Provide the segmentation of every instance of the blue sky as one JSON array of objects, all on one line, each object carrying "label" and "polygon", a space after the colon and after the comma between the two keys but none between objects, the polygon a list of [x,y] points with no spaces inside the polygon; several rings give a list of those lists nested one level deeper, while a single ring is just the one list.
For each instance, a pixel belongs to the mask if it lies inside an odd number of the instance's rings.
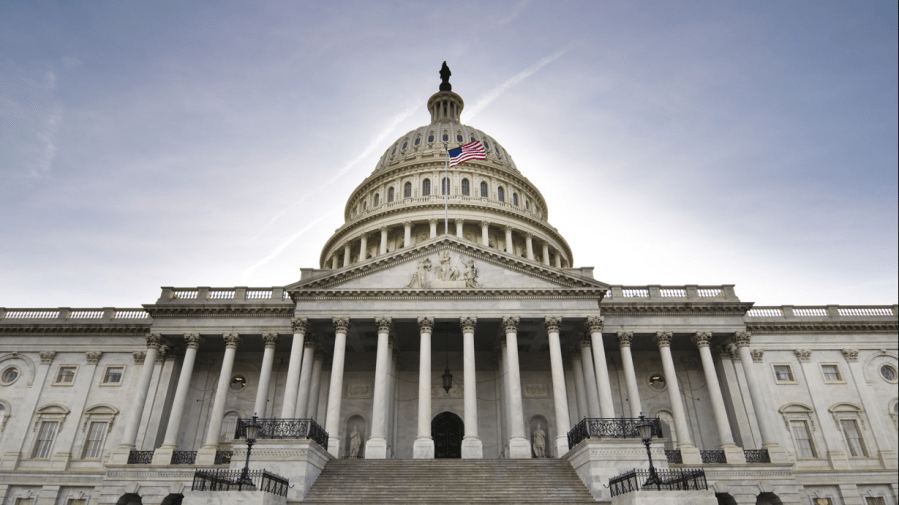
[{"label": "blue sky", "polygon": [[322,245],[341,223],[344,202],[395,138],[428,121],[425,100],[438,89],[440,64],[447,59],[455,91],[467,102],[462,121],[496,137],[547,200],[550,222],[570,241],[576,266],[594,266],[597,279],[614,284],[734,284],[741,299],[759,304],[894,304],[897,300],[897,188],[897,11],[895,2],[454,2],[64,2],[6,1],[0,4],[0,284],[0,307],[127,307],[155,301],[160,286],[273,286],[297,281],[300,267],[317,267]]}]

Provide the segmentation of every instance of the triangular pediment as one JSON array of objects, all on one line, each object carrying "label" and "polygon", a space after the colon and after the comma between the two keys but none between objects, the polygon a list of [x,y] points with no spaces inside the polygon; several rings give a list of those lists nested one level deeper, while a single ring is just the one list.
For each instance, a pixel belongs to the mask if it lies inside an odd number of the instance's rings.
[{"label": "triangular pediment", "polygon": [[416,294],[443,293],[507,292],[579,291],[595,292],[597,296],[610,287],[604,283],[532,261],[516,257],[454,237],[441,237],[425,241],[413,247],[403,249],[297,282],[286,287],[287,291],[305,293],[326,291],[339,292],[384,292]]}]

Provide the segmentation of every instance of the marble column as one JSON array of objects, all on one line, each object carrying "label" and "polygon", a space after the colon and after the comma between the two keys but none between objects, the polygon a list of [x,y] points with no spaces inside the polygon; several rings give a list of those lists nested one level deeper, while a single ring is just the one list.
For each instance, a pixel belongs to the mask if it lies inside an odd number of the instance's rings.
[{"label": "marble column", "polygon": [[505,252],[509,254],[514,254],[514,247],[512,239],[512,228],[508,226],[504,227],[505,235]]},{"label": "marble column", "polygon": [[[502,441],[508,440],[510,429],[511,405],[509,400],[508,381],[506,380],[508,375],[508,352],[505,337],[499,339],[501,348],[499,358],[500,362],[501,384],[500,388],[503,413],[502,417],[503,421],[503,426],[500,435]],[[503,442],[503,457],[508,458],[508,446]]]},{"label": "marble column", "polygon": [[567,395],[559,334],[562,318],[557,316],[546,316],[544,323],[548,336],[553,387],[556,428],[556,438],[555,442],[556,452],[556,457],[561,457],[569,451],[567,434],[570,424]]},{"label": "marble column", "polygon": [[481,245],[485,247],[489,247],[489,222],[485,221],[480,221],[481,231]]},{"label": "marble column", "polygon": [[332,254],[331,261],[331,269],[335,269],[339,268],[339,259],[336,253],[336,252]]},{"label": "marble column", "polygon": [[410,247],[412,238],[411,236],[412,226],[412,221],[406,221],[403,223],[404,229],[404,238],[403,247],[406,248]]},{"label": "marble column", "polygon": [[146,337],[147,349],[135,389],[119,448],[127,452],[135,447],[139,426],[147,400],[149,387],[162,339],[161,334],[151,334]]},{"label": "marble column", "polygon": [[[848,367],[863,407],[868,412],[875,412],[880,403],[871,397],[871,392],[867,385],[862,366],[858,360],[858,348],[845,348],[841,350]],[[879,450],[878,456],[885,468],[896,470],[897,466],[897,452],[890,445],[888,434],[888,430],[884,427],[880,416],[868,416],[869,423],[872,429],[875,441]]]},{"label": "marble column", "polygon": [[419,317],[418,322],[420,329],[420,351],[418,397],[418,410],[417,437],[413,444],[413,459],[434,459],[435,452],[431,429],[431,374],[431,336],[434,324],[434,317]]},{"label": "marble column", "polygon": [[672,332],[660,332],[655,333],[653,340],[659,348],[669,399],[677,436],[677,445],[684,464],[702,464],[699,450],[692,444],[692,438],[684,408],[670,347]]},{"label": "marble column", "polygon": [[433,218],[428,221],[430,228],[430,233],[429,238],[436,238],[437,234],[437,228],[438,220]]},{"label": "marble column", "polygon": [[321,379],[323,367],[324,353],[317,349],[313,355],[312,378],[310,388],[309,398],[307,410],[307,417],[318,422],[318,408],[321,385]]},{"label": "marble column", "polygon": [[264,345],[264,350],[263,359],[260,372],[260,376],[254,408],[254,414],[262,418],[267,417],[267,412],[268,394],[273,364],[275,347],[278,340],[278,333],[263,333],[262,338]]},{"label": "marble column", "polygon": [[463,238],[463,231],[464,219],[455,219],[456,232],[456,236],[459,238]]},{"label": "marble column", "polygon": [[742,449],[735,444],[727,414],[724,401],[710,348],[710,341],[712,336],[711,332],[696,332],[692,338],[693,343],[698,347],[712,407],[719,436],[720,448],[725,451],[725,457],[728,463],[746,463],[745,455]]},{"label": "marble column", "polygon": [[386,422],[386,399],[389,364],[389,355],[388,340],[392,325],[392,317],[376,317],[375,321],[378,327],[378,337],[371,426],[371,434],[365,446],[365,459],[387,459]]},{"label": "marble column", "polygon": [[577,400],[577,408],[579,417],[578,421],[590,417],[586,392],[586,386],[584,382],[583,363],[581,356],[581,352],[578,348],[571,353],[571,362],[575,384],[575,389]]},{"label": "marble column", "polygon": [[335,342],[332,360],[326,420],[326,431],[329,435],[328,451],[336,458],[340,457],[340,451],[341,439],[340,435],[341,415],[341,402],[343,394],[343,380],[345,356],[346,337],[350,324],[350,319],[346,317],[334,317],[332,320],[335,327]]},{"label": "marble column", "polygon": [[544,264],[548,266],[550,265],[550,260],[549,247],[547,243],[543,241],[542,248],[542,259]]},{"label": "marble column", "polygon": [[197,452],[196,465],[210,465],[214,463],[216,453],[219,447],[219,440],[227,399],[236,351],[240,341],[238,333],[225,333],[223,337],[225,344],[225,351],[222,363],[218,382],[212,406],[209,415],[209,421],[203,447]]},{"label": "marble column", "polygon": [[557,268],[562,268],[561,259],[561,252],[557,251],[554,257],[554,266]]},{"label": "marble column", "polygon": [[305,337],[300,377],[297,395],[296,405],[293,417],[301,419],[308,418],[308,406],[311,383],[313,358],[316,347],[316,338],[311,334]]},{"label": "marble column", "polygon": [[589,417],[593,418],[597,418],[601,417],[596,378],[592,352],[590,346],[591,344],[590,337],[584,334],[580,336],[580,346],[584,377]]},{"label": "marble column", "polygon": [[351,263],[351,246],[349,242],[348,242],[344,244],[344,248],[343,267],[348,267]]},{"label": "marble column", "polygon": [[633,337],[633,332],[618,332],[617,336],[622,359],[622,367],[625,377],[626,387],[628,394],[628,402],[630,406],[630,413],[632,418],[637,418],[641,415],[642,410],[632,357],[630,348]]},{"label": "marble column", "polygon": [[154,452],[152,465],[169,465],[173,453],[177,448],[179,434],[187,397],[190,387],[190,382],[199,346],[203,341],[198,333],[185,333],[184,338],[187,345],[180,372],[164,437],[163,445]]},{"label": "marble column", "polygon": [[387,412],[388,454],[389,458],[396,458],[396,404],[397,370],[399,353],[394,336],[390,336],[388,341],[390,352],[390,363],[388,375],[388,400],[387,404],[388,408]]},{"label": "marble column", "polygon": [[735,333],[733,341],[737,348],[743,368],[752,403],[755,411],[762,441],[762,447],[768,450],[772,463],[787,463],[789,459],[786,453],[776,441],[774,428],[767,413],[769,410],[773,410],[768,400],[761,384],[755,374],[753,357],[749,348],[752,333],[740,331]]},{"label": "marble column", "polygon": [[365,261],[367,254],[367,234],[363,233],[360,237],[360,245],[359,262]]},{"label": "marble column", "polygon": [[292,418],[295,414],[296,410],[296,401],[298,391],[304,340],[305,335],[309,328],[309,320],[306,318],[292,318],[291,323],[293,334],[291,349],[288,366],[285,389],[283,396],[283,403],[280,415],[282,419]]},{"label": "marble column", "polygon": [[503,317],[502,321],[507,347],[508,366],[507,382],[510,405],[510,426],[509,457],[513,459],[526,459],[531,458],[531,449],[529,441],[525,434],[523,415],[523,406],[517,340],[517,330],[519,323],[519,317]]},{"label": "marble column", "polygon": [[604,346],[602,333],[604,325],[604,318],[601,316],[589,316],[586,320],[586,326],[591,336],[591,340],[594,366],[596,374],[596,378],[597,390],[599,398],[601,417],[608,418],[615,418],[615,413],[610,380]]},{"label": "marble column", "polygon": [[383,226],[379,228],[380,234],[379,255],[383,255],[387,253],[388,231],[388,227]]},{"label": "marble column", "polygon": [[476,389],[476,371],[474,341],[474,335],[477,319],[473,317],[461,317],[460,322],[463,333],[463,364],[464,388],[463,392],[464,400],[464,419],[465,433],[462,443],[462,459],[483,459],[482,442],[479,437],[478,428],[477,394]]},{"label": "marble column", "polygon": [[535,257],[533,247],[533,237],[531,233],[526,233],[525,235],[526,245],[526,249],[527,259],[534,261]]}]

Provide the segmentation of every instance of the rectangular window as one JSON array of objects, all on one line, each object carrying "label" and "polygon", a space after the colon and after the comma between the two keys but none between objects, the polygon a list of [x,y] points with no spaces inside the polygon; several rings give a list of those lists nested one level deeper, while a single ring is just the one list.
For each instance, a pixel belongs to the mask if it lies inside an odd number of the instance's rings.
[{"label": "rectangular window", "polygon": [[124,371],[124,367],[116,366],[114,367],[108,367],[105,372],[102,384],[117,384],[121,383]]},{"label": "rectangular window", "polygon": [[815,458],[817,457],[812,439],[806,421],[791,421],[790,423],[796,447],[798,458]]},{"label": "rectangular window", "polygon": [[840,424],[849,449],[850,455],[853,457],[867,457],[867,453],[857,424],[855,420],[841,420]]},{"label": "rectangular window", "polygon": [[98,459],[101,455],[103,444],[108,427],[108,423],[104,422],[92,422],[90,425],[84,447],[82,458],[85,459]]},{"label": "rectangular window", "polygon": [[74,381],[76,371],[76,367],[72,366],[61,366],[59,369],[56,381],[56,384],[72,384]]},{"label": "rectangular window", "polygon": [[71,498],[67,500],[66,504],[69,505],[86,505],[87,502],[86,499],[81,499]]},{"label": "rectangular window", "polygon": [[777,383],[778,382],[794,382],[793,374],[789,365],[775,365],[774,370]]},{"label": "rectangular window", "polygon": [[832,501],[831,498],[814,498],[812,499],[813,505],[832,505]]},{"label": "rectangular window", "polygon": [[865,497],[866,503],[866,505],[886,505],[884,497]]},{"label": "rectangular window", "polygon": [[842,378],[837,364],[823,364],[822,367],[823,375],[824,373],[825,382],[842,382]]},{"label": "rectangular window", "polygon": [[35,499],[31,498],[17,498],[15,502],[15,505],[33,505]]},{"label": "rectangular window", "polygon": [[59,423],[56,421],[43,421],[39,430],[32,457],[35,458],[45,459],[49,457],[51,448]]}]

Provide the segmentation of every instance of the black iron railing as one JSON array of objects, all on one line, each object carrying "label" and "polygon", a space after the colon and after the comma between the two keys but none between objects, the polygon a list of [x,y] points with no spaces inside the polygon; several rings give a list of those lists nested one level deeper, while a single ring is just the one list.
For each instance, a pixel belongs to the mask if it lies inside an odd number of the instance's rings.
[{"label": "black iron railing", "polygon": [[745,457],[747,463],[771,463],[770,456],[767,449],[762,449],[760,450],[744,450]]},{"label": "black iron railing", "polygon": [[233,456],[233,451],[217,451],[214,460],[214,465],[221,465],[230,464]]},{"label": "black iron railing", "polygon": [[197,470],[194,475],[192,487],[192,491],[240,491],[244,490],[255,491],[261,491],[281,496],[287,496],[288,484],[288,479],[264,470],[252,470],[248,472],[248,476],[252,482],[252,484],[241,481],[243,470]]},{"label": "black iron railing", "polygon": [[[310,439],[316,442],[324,449],[328,449],[328,433],[312,419],[267,418],[255,420],[261,427],[256,439]],[[250,419],[238,419],[235,431],[235,439],[244,439],[246,426]]]},{"label": "black iron railing", "polygon": [[681,451],[679,450],[664,450],[666,458],[669,463],[681,464],[683,463]]},{"label": "black iron railing", "polygon": [[154,451],[135,451],[131,450],[129,454],[128,460],[127,464],[151,464],[154,455]]},{"label": "black iron railing", "polygon": [[635,469],[609,480],[609,488],[613,497],[627,493],[644,490],[686,491],[691,490],[704,490],[708,489],[704,471],[700,469],[655,469],[657,480],[655,484],[645,485],[650,476],[650,470],[639,470]]},{"label": "black iron railing", "polygon": [[[574,447],[583,440],[587,438],[640,438],[636,425],[641,422],[641,418],[585,418],[574,427],[568,434],[569,448]],[[661,423],[659,419],[646,418],[645,421],[652,423],[652,436],[658,438],[662,437]]]},{"label": "black iron railing", "polygon": [[171,464],[194,464],[196,460],[197,455],[197,451],[174,451],[171,460]]},{"label": "black iron railing", "polygon": [[727,463],[724,450],[701,450],[700,452],[702,463]]}]

